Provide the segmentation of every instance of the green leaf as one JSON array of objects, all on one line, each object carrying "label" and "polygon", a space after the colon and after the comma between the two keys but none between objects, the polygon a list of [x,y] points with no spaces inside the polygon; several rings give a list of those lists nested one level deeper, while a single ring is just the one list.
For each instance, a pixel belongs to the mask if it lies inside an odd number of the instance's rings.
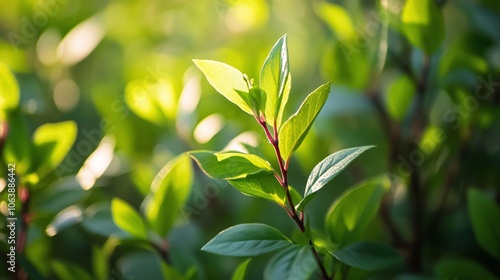
[{"label": "green leaf", "polygon": [[94,273],[95,279],[100,280],[108,280],[109,278],[109,268],[108,259],[106,255],[106,254],[102,248],[94,247],[92,249],[92,268]]},{"label": "green leaf", "polygon": [[500,207],[489,197],[483,193],[475,189],[469,189],[467,194],[468,202],[468,210],[476,240],[483,249],[498,260],[500,260],[500,224],[498,220],[500,216]]},{"label": "green leaf", "polygon": [[191,161],[188,155],[183,154],[169,161],[160,171],[153,180],[151,187],[151,193],[145,201],[145,215],[153,230],[162,237],[166,236],[181,212],[179,210],[188,198],[191,189],[193,173]]},{"label": "green leaf", "polygon": [[293,152],[299,147],[327,99],[330,92],[330,83],[326,83],[311,93],[307,97],[301,105],[297,112],[293,115],[284,123],[279,132],[279,140],[280,138],[279,146],[282,157],[286,160],[288,160]]},{"label": "green leaf", "polygon": [[263,65],[260,74],[260,88],[266,92],[266,97],[265,116],[267,123],[273,126],[276,120],[278,129],[281,123],[284,106],[287,102],[289,95],[291,82],[289,64],[287,45],[287,38],[284,34],[276,43],[271,50]]},{"label": "green leaf", "polygon": [[188,153],[198,164],[205,173],[212,178],[228,180],[244,178],[249,175],[262,172],[269,173],[273,173],[274,171],[269,163],[263,159],[255,155],[236,152],[224,152],[202,151],[193,151]]},{"label": "green leaf", "polygon": [[375,146],[363,146],[359,147],[351,148],[338,151],[328,156],[314,167],[308,178],[304,194],[304,198],[297,207],[299,210],[303,209],[308,202],[312,199],[311,195],[315,193],[325,186],[329,182],[338,175],[341,171],[347,167],[347,165],[362,153],[367,150]]},{"label": "green leaf", "polygon": [[256,175],[251,175],[244,178],[232,180],[228,181],[231,185],[241,192],[246,195],[264,198],[281,206],[286,206],[286,194],[284,189],[278,182],[273,174],[254,174]]},{"label": "green leaf", "polygon": [[146,227],[142,219],[139,215],[129,204],[122,200],[117,198],[113,198],[111,206],[112,211],[112,215],[114,223],[121,229],[130,234],[141,239],[147,239],[148,235]]},{"label": "green leaf", "polygon": [[243,280],[245,279],[245,275],[249,264],[251,260],[252,259],[248,259],[246,260],[240,264],[234,272],[231,278],[231,280]]},{"label": "green leaf", "polygon": [[308,280],[317,268],[317,264],[313,256],[309,246],[293,246],[278,253],[271,258],[266,267],[264,273],[264,279],[268,280],[281,279],[287,279]]},{"label": "green leaf", "polygon": [[498,280],[499,278],[494,276],[488,269],[484,267],[480,264],[475,261],[466,259],[447,259],[439,261],[435,268],[435,274],[438,279],[459,279],[472,280],[476,279],[487,280]]},{"label": "green leaf", "polygon": [[210,60],[192,60],[203,73],[209,82],[216,90],[230,101],[240,107],[244,111],[249,114],[253,114],[251,108],[247,102],[241,95],[248,95],[249,88],[247,83],[244,78],[244,76],[240,71],[233,67],[224,63]]},{"label": "green leaf", "polygon": [[204,251],[221,255],[243,257],[252,257],[275,252],[285,248],[292,244],[288,238],[275,228],[264,224],[241,224],[229,228],[221,232],[205,245],[202,249]]},{"label": "green leaf", "polygon": [[387,94],[387,110],[390,116],[394,119],[398,121],[403,120],[407,113],[413,99],[415,91],[415,86],[412,80],[406,75],[400,75],[389,87]]},{"label": "green leaf", "polygon": [[57,276],[57,279],[73,279],[90,280],[94,279],[86,272],[86,270],[79,266],[68,262],[55,261],[51,261],[51,265],[54,272]]},{"label": "green leaf", "polygon": [[379,206],[384,194],[390,188],[390,181],[386,176],[382,176],[366,180],[351,188],[346,191],[334,201],[326,216],[326,226],[332,240],[337,245],[342,246],[356,240],[359,235],[378,212]]},{"label": "green leaf", "polygon": [[6,64],[0,62],[0,120],[4,119],[7,116],[3,115],[8,112],[17,108],[19,103],[20,94],[19,93],[19,87],[17,82],[14,76]]},{"label": "green leaf", "polygon": [[75,122],[71,121],[64,121],[66,122],[44,124],[36,129],[33,135],[33,148],[35,155],[35,162],[33,163],[34,171],[39,175],[37,176],[42,177],[57,167],[70,150],[76,139],[77,133],[77,127]]},{"label": "green leaf", "polygon": [[348,265],[362,270],[373,271],[385,269],[400,263],[403,259],[399,252],[392,248],[382,244],[369,242],[356,242],[342,249],[332,252],[332,255],[340,261]]},{"label": "green leaf", "polygon": [[322,1],[314,5],[315,11],[334,33],[339,40],[345,42],[354,42],[356,35],[356,31],[353,23],[351,18],[349,14],[342,6],[335,4]]},{"label": "green leaf", "polygon": [[5,141],[4,152],[4,156],[5,162],[10,163],[16,163],[16,172],[21,175],[25,175],[28,171],[31,165],[32,155],[31,157],[32,151],[31,143],[26,122],[18,112],[14,112],[11,114],[9,114],[8,126],[9,126],[7,137]]},{"label": "green leaf", "polygon": [[444,22],[442,13],[434,0],[408,0],[405,5],[402,12],[402,21],[405,34],[411,44],[423,50],[428,54],[435,52],[441,44],[445,36]]}]

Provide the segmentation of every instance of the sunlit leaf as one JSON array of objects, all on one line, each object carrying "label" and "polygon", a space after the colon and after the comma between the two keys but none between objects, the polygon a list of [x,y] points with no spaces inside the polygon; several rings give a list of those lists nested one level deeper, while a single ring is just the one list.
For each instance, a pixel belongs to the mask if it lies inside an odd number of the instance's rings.
[{"label": "sunlit leaf", "polygon": [[71,121],[64,121],[66,122],[44,124],[35,130],[33,137],[34,150],[35,154],[35,163],[33,164],[39,177],[42,177],[57,167],[64,158],[71,148],[76,139],[77,133],[77,127],[75,122]]},{"label": "sunlit leaf", "polygon": [[334,32],[338,39],[344,42],[352,42],[356,34],[356,30],[349,14],[342,6],[324,1],[322,1],[315,5],[315,11],[328,26]]},{"label": "sunlit leaf", "polygon": [[410,107],[415,91],[415,86],[412,80],[406,75],[402,75],[395,80],[389,87],[387,93],[387,110],[390,116],[394,119],[398,121],[403,120],[407,113]]},{"label": "sunlit leaf", "polygon": [[16,172],[19,174],[26,174],[31,165],[32,157],[32,150],[31,143],[26,122],[19,113],[13,113],[9,115],[8,127],[9,125],[7,137],[5,141],[5,145],[3,149],[4,157],[5,161],[9,163],[16,163]]},{"label": "sunlit leaf", "polygon": [[263,65],[260,75],[260,86],[266,93],[265,116],[267,123],[273,126],[276,119],[278,128],[279,128],[282,118],[283,110],[284,106],[287,102],[289,96],[291,79],[290,74],[287,45],[287,37],[285,35],[279,39],[273,47]]},{"label": "sunlit leaf", "polygon": [[229,180],[229,183],[234,187],[241,192],[246,195],[264,198],[281,206],[284,206],[286,202],[286,194],[283,188],[277,181],[273,174],[258,174],[254,175],[251,175],[241,179]]},{"label": "sunlit leaf", "polygon": [[289,239],[284,236],[280,231],[270,226],[263,224],[241,224],[229,228],[221,232],[205,245],[202,249],[204,251],[221,255],[229,256],[252,257],[275,252],[285,248],[292,244]]},{"label": "sunlit leaf", "polygon": [[248,100],[243,99],[242,95],[246,93],[248,95],[249,88],[247,83],[245,80],[243,75],[240,71],[233,67],[224,63],[208,60],[193,60],[197,67],[202,71],[209,82],[216,90],[230,101],[240,107],[244,111],[249,114],[253,114],[251,108],[248,103]]},{"label": "sunlit leaf", "polygon": [[304,198],[298,206],[298,209],[302,209],[312,198],[312,195],[318,191],[339,174],[342,170],[346,168],[348,164],[365,151],[375,146],[363,146],[361,147],[351,148],[338,151],[330,155],[316,165],[310,174],[307,182],[304,194]]},{"label": "sunlit leaf", "polygon": [[363,181],[354,187],[349,189],[334,201],[326,216],[326,227],[332,241],[336,244],[342,246],[356,240],[364,229],[377,213],[384,194],[390,186],[389,179],[385,176]]},{"label": "sunlit leaf", "polygon": [[5,112],[12,110],[18,107],[19,101],[19,87],[17,82],[14,76],[9,69],[5,64],[0,62],[0,121],[5,117]]},{"label": "sunlit leaf", "polygon": [[402,21],[404,25],[404,30],[407,38],[413,45],[424,50],[428,54],[435,52],[439,47],[444,39],[445,33],[443,16],[435,1],[433,0],[407,0],[402,12]]},{"label": "sunlit leaf", "polygon": [[310,246],[294,246],[279,252],[271,258],[266,267],[264,273],[264,279],[268,280],[279,279],[287,279],[308,280],[317,268],[317,264],[312,254]]},{"label": "sunlit leaf", "polygon": [[327,99],[330,93],[330,83],[326,83],[308,95],[296,113],[293,115],[284,123],[279,132],[279,146],[282,157],[286,160],[288,160],[293,152],[299,147],[302,142]]},{"label": "sunlit leaf", "polygon": [[373,271],[385,269],[402,262],[402,257],[399,252],[392,248],[382,244],[369,242],[357,242],[338,250],[331,252],[333,256],[342,262],[352,267],[357,268],[362,270]]},{"label": "sunlit leaf", "polygon": [[153,230],[162,237],[166,236],[177,218],[180,214],[180,209],[187,199],[191,190],[193,173],[191,161],[188,155],[183,154],[169,161],[160,171],[153,180],[151,187],[151,192],[145,201],[145,215]]},{"label": "sunlit leaf", "polygon": [[273,173],[273,169],[269,163],[263,159],[255,155],[236,152],[223,152],[201,151],[193,151],[188,153],[198,164],[205,173],[212,178],[228,180],[244,178],[249,175],[262,172],[269,173]]},{"label": "sunlit leaf", "polygon": [[129,204],[122,200],[118,198],[113,198],[111,205],[113,221],[121,229],[135,237],[142,239],[147,239],[148,235],[146,227],[143,220],[139,215]]},{"label": "sunlit leaf", "polygon": [[231,278],[231,280],[243,280],[245,279],[245,275],[249,264],[251,260],[252,259],[248,259],[244,261],[239,265],[238,266],[234,272]]},{"label": "sunlit leaf", "polygon": [[497,259],[500,260],[500,224],[498,220],[500,216],[500,207],[491,199],[483,193],[475,189],[469,189],[467,194],[468,210],[476,240],[483,250],[484,250]]}]

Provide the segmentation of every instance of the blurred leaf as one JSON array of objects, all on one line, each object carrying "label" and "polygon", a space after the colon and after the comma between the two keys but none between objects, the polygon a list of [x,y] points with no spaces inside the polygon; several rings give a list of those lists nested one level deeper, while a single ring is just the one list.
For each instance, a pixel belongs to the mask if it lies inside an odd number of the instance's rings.
[{"label": "blurred leaf", "polygon": [[268,280],[281,279],[289,279],[308,280],[317,268],[317,264],[311,252],[310,246],[306,245],[307,246],[294,246],[281,251],[272,257],[265,268],[264,275],[264,279]]},{"label": "blurred leaf", "polygon": [[177,218],[181,214],[180,209],[187,199],[191,190],[193,173],[191,161],[188,155],[183,154],[168,162],[155,177],[151,185],[151,193],[145,201],[145,215],[153,230],[162,237],[166,236]]},{"label": "blurred leaf", "polygon": [[109,268],[108,259],[103,249],[97,247],[93,247],[92,250],[92,266],[94,274],[96,280],[108,280],[109,278]]},{"label": "blurred leaf", "polygon": [[68,262],[56,261],[52,261],[51,264],[53,270],[59,279],[72,279],[87,280],[91,280],[94,278],[86,272],[83,268],[77,265]]},{"label": "blurred leaf", "polygon": [[279,132],[279,146],[281,154],[285,161],[289,159],[291,155],[300,145],[305,137],[328,97],[330,93],[330,83],[326,83],[308,95],[296,113],[293,115],[284,123]]},{"label": "blurred leaf", "polygon": [[240,107],[244,111],[249,114],[253,114],[251,109],[246,100],[241,96],[245,94],[248,95],[249,90],[248,85],[244,78],[244,76],[240,71],[233,67],[224,63],[208,60],[193,60],[197,66],[204,74],[209,82],[216,90],[230,101]]},{"label": "blurred leaf", "polygon": [[[31,208],[34,212],[41,213],[47,212],[53,214],[57,213],[65,208],[84,200],[87,194],[73,176],[63,178],[57,181],[45,188],[37,195],[33,197]],[[46,202],[50,200],[50,204]]]},{"label": "blurred leaf", "polygon": [[351,188],[346,191],[333,202],[326,216],[326,228],[333,242],[342,247],[357,239],[360,234],[377,213],[384,194],[390,186],[389,180],[386,176],[382,176],[366,180]]},{"label": "blurred leaf", "polygon": [[316,13],[320,16],[323,21],[325,21],[330,28],[336,35],[340,41],[347,42],[352,42],[356,34],[355,28],[350,16],[346,10],[342,6],[335,4],[322,1],[315,6]]},{"label": "blurred leaf", "polygon": [[64,121],[66,122],[44,124],[36,129],[33,135],[33,140],[35,156],[36,161],[33,166],[33,170],[38,174],[40,178],[44,177],[45,175],[57,167],[64,158],[71,148],[76,139],[77,133],[77,127],[75,122],[71,121]]},{"label": "blurred leaf", "polygon": [[406,36],[410,42],[413,45],[424,50],[427,54],[431,54],[437,50],[441,44],[445,36],[444,22],[442,13],[434,0],[408,0],[405,4],[402,13],[402,19]]},{"label": "blurred leaf", "polygon": [[82,210],[77,206],[73,205],[64,209],[55,216],[55,217],[46,228],[46,232],[48,236],[53,236],[57,234],[66,228],[67,228],[82,221]]},{"label": "blurred leaf", "polygon": [[394,80],[389,87],[387,91],[387,100],[386,98],[387,106],[387,110],[390,116],[394,119],[398,121],[402,121],[406,115],[413,99],[415,92],[415,86],[412,80],[406,75],[403,75]]},{"label": "blurred leaf", "polygon": [[230,180],[228,182],[239,191],[246,195],[264,198],[281,206],[285,206],[286,202],[286,194],[284,189],[278,182],[273,174],[257,174],[253,175],[250,175],[245,178],[240,179]]},{"label": "blurred leaf", "polygon": [[399,252],[392,248],[379,243],[365,242],[357,242],[338,250],[331,252],[333,256],[342,262],[348,265],[362,270],[373,271],[385,269],[402,262],[403,259]]},{"label": "blurred leaf", "polygon": [[318,191],[339,174],[342,170],[346,168],[348,164],[365,151],[375,146],[361,146],[363,147],[358,147],[346,149],[333,153],[317,164],[311,172],[308,178],[304,194],[304,199],[297,205],[297,209],[302,210],[305,206],[313,197],[312,195]]},{"label": "blurred leaf", "polygon": [[274,126],[275,120],[277,124],[276,130],[280,127],[284,108],[288,100],[291,82],[289,64],[287,44],[287,37],[285,35],[279,39],[273,47],[263,65],[260,75],[260,86],[266,93],[266,101],[265,114],[266,122],[272,126]]},{"label": "blurred leaf", "polygon": [[239,265],[238,266],[234,272],[231,278],[231,280],[243,280],[245,279],[245,275],[249,264],[251,260],[252,259],[247,259]]},{"label": "blurred leaf", "polygon": [[185,280],[185,278],[180,275],[175,269],[171,267],[167,264],[163,262],[161,263],[163,275],[163,279],[174,280]]},{"label": "blurred leaf", "polygon": [[483,249],[498,260],[500,260],[500,223],[498,223],[498,219],[500,216],[500,207],[491,199],[486,195],[475,189],[469,189],[467,194],[468,204],[468,210],[476,240]]},{"label": "blurred leaf", "polygon": [[32,150],[31,147],[30,138],[28,134],[28,129],[25,121],[19,113],[15,112],[9,115],[9,119],[8,123],[9,127],[7,137],[5,141],[4,152],[4,156],[5,162],[10,163],[16,163],[16,172],[21,175],[25,175],[31,165],[32,156],[31,155]]},{"label": "blurred leaf", "polygon": [[249,175],[263,172],[268,173],[272,173],[274,172],[270,164],[263,159],[255,155],[235,152],[223,152],[201,151],[193,151],[188,153],[198,164],[205,173],[212,178],[228,180],[244,178]]},{"label": "blurred leaf", "polygon": [[494,276],[490,271],[478,263],[472,260],[464,259],[446,259],[439,261],[434,270],[437,278],[440,279],[449,279],[472,280],[478,279],[487,280],[498,280],[499,278]]},{"label": "blurred leaf", "polygon": [[342,85],[347,86],[352,89],[357,89],[360,91],[352,91],[355,92],[362,92],[368,85],[372,78],[371,73],[373,67],[371,63],[367,51],[369,50],[362,44],[358,44],[347,42],[337,41],[331,43],[332,45],[327,48],[321,62],[324,73],[325,72],[327,79],[334,81],[336,85]]},{"label": "blurred leaf", "polygon": [[149,82],[145,80],[135,80],[128,83],[125,92],[125,101],[131,110],[140,117],[160,126],[165,126],[169,120],[174,118],[176,113],[176,106],[177,102],[175,98],[174,90],[170,82],[162,78],[155,82]]},{"label": "blurred leaf", "polygon": [[87,208],[84,212],[84,219],[82,225],[88,233],[96,234],[105,237],[116,236],[119,238],[123,238],[128,237],[127,233],[117,226],[113,221],[113,217],[111,207],[111,203],[108,201],[104,202],[98,202],[93,204]]},{"label": "blurred leaf", "polygon": [[141,239],[147,239],[148,235],[146,227],[143,220],[139,215],[129,204],[122,200],[118,198],[113,198],[111,205],[113,221],[120,228],[126,232],[132,235]]},{"label": "blurred leaf", "polygon": [[118,270],[114,270],[111,272],[111,276],[116,279],[138,280],[141,279],[172,279],[176,280],[179,278],[170,278],[166,277],[174,274],[166,275],[164,274],[165,270],[160,257],[154,252],[150,250],[142,248],[138,248],[135,250],[126,252],[117,262]]},{"label": "blurred leaf", "polygon": [[19,103],[19,87],[17,82],[14,76],[10,70],[9,70],[8,66],[0,62],[0,120],[6,118],[4,114],[8,111],[13,110],[17,108]]},{"label": "blurred leaf", "polygon": [[278,230],[270,226],[263,224],[241,224],[229,228],[221,232],[205,245],[202,249],[203,251],[227,256],[252,257],[266,254],[278,251],[291,245],[292,243]]}]

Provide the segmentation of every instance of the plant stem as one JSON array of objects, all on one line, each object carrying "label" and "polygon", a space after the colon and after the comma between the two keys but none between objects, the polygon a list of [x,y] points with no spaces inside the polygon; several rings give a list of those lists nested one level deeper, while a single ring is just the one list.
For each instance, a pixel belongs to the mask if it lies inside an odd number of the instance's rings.
[{"label": "plant stem", "polygon": [[256,118],[258,122],[263,129],[269,142],[270,142],[274,149],[276,155],[280,170],[281,174],[281,179],[277,174],[276,178],[285,191],[287,200],[290,208],[289,210],[285,208],[287,213],[294,221],[299,228],[302,233],[306,234],[309,239],[309,243],[313,256],[317,263],[321,271],[322,277],[325,280],[331,279],[328,274],[314,245],[313,241],[311,237],[307,235],[306,230],[304,223],[303,213],[299,211],[299,216],[298,214],[291,196],[288,183],[287,170],[288,172],[288,161],[284,160],[281,154],[279,146],[279,139],[277,127],[275,121],[274,126],[274,131],[273,136],[269,130],[269,129],[265,120],[261,118]]}]

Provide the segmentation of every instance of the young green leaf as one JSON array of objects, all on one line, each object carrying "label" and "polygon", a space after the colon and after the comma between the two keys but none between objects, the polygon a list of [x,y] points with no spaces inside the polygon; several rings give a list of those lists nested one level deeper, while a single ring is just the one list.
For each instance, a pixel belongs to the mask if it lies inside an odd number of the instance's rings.
[{"label": "young green leaf", "polygon": [[271,50],[263,65],[260,74],[260,88],[266,92],[266,97],[265,116],[267,123],[274,125],[275,119],[277,122],[278,129],[281,121],[284,106],[287,102],[290,90],[290,75],[286,35],[283,35],[276,43]]},{"label": "young green leaf", "polygon": [[327,157],[314,167],[308,178],[304,194],[304,199],[297,205],[297,209],[302,210],[308,202],[312,199],[312,195],[322,188],[342,171],[352,161],[362,153],[367,150],[375,146],[361,146],[363,147],[358,147],[341,150],[334,153]]},{"label": "young green leaf", "polygon": [[292,245],[291,241],[287,238],[278,230],[268,225],[262,224],[241,224],[229,228],[221,232],[205,245],[202,249],[204,251],[221,255],[243,257],[252,257],[275,252]]},{"label": "young green leaf", "polygon": [[31,165],[32,158],[32,150],[31,143],[26,122],[25,121],[19,112],[14,112],[9,115],[8,127],[9,126],[7,137],[3,149],[4,156],[5,162],[16,163],[16,172],[23,175],[27,173]]},{"label": "young green leaf", "polygon": [[33,149],[35,153],[35,161],[33,164],[34,170],[40,178],[44,176],[59,165],[71,148],[76,139],[77,133],[77,127],[75,122],[71,121],[65,121],[65,122],[45,124],[36,129],[33,135]]},{"label": "young green leaf", "polygon": [[363,270],[372,271],[380,270],[388,268],[402,262],[402,257],[399,252],[392,248],[382,244],[369,242],[357,242],[338,250],[332,252],[332,255],[340,261],[352,267]]},{"label": "young green leaf", "polygon": [[248,105],[249,100],[245,100],[242,95],[249,95],[249,88],[247,83],[244,78],[244,76],[240,71],[233,67],[224,63],[210,60],[193,60],[196,65],[204,74],[209,82],[216,90],[230,101],[240,107],[244,111],[249,114],[253,114],[252,110],[249,104]]},{"label": "young green leaf", "polygon": [[308,280],[317,268],[317,264],[313,256],[309,246],[292,246],[274,255],[268,263],[264,272],[264,280],[285,279],[289,279]]},{"label": "young green leaf", "polygon": [[404,29],[406,36],[410,42],[413,45],[424,50],[427,54],[431,54],[437,50],[441,44],[445,36],[445,32],[443,16],[439,8],[434,0],[408,0],[403,8],[401,21],[404,25]]},{"label": "young green leaf", "polygon": [[255,155],[236,152],[224,152],[202,151],[193,151],[188,153],[197,163],[206,174],[212,178],[228,180],[238,179],[247,177],[249,175],[263,172],[266,173],[272,173],[274,172],[270,164],[263,159]]},{"label": "young green leaf", "polygon": [[281,185],[277,181],[273,174],[262,174],[258,174],[250,175],[245,178],[231,180],[227,181],[234,187],[242,193],[246,195],[264,198],[281,206],[286,206],[286,195],[285,191]]},{"label": "young green leaf", "polygon": [[483,249],[498,260],[500,260],[500,224],[498,220],[500,216],[500,207],[491,199],[486,195],[475,189],[469,189],[467,194],[468,210],[476,240]]},{"label": "young green leaf", "polygon": [[154,231],[161,237],[165,237],[173,225],[176,219],[179,215],[179,210],[188,198],[191,189],[193,173],[191,161],[188,155],[183,154],[168,162],[160,171],[153,180],[151,187],[151,192],[145,201],[145,206],[144,210],[146,218]]},{"label": "young green leaf", "polygon": [[0,63],[0,120],[5,117],[3,114],[18,107],[19,101],[19,87],[17,82],[14,76],[10,70],[9,70],[8,66],[3,63]]},{"label": "young green leaf", "polygon": [[142,219],[139,215],[129,204],[122,200],[115,197],[112,201],[112,215],[114,223],[121,229],[137,238],[143,239],[147,239],[148,235],[146,227]]},{"label": "young green leaf", "polygon": [[245,275],[249,264],[251,260],[252,259],[248,259],[246,260],[240,264],[234,272],[231,278],[231,280],[243,280],[245,279]]},{"label": "young green leaf", "polygon": [[309,94],[301,105],[297,112],[293,115],[284,123],[279,132],[279,140],[280,138],[279,146],[282,157],[286,160],[288,160],[293,152],[299,147],[302,142],[327,99],[330,93],[330,83],[326,83],[318,88],[310,94]]},{"label": "young green leaf", "polygon": [[358,239],[359,235],[377,213],[384,194],[390,186],[390,180],[385,176],[381,176],[361,182],[356,186],[346,191],[338,198],[334,202],[330,208],[326,216],[326,227],[332,241],[340,247]]}]

